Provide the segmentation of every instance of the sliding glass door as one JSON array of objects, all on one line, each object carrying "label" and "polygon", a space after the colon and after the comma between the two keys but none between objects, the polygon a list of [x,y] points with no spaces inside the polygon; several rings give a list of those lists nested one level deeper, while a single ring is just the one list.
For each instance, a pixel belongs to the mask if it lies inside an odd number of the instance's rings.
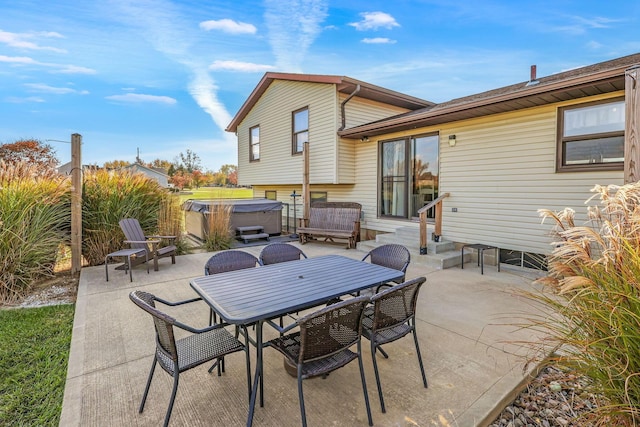
[{"label": "sliding glass door", "polygon": [[417,210],[436,198],[438,191],[438,135],[436,134],[380,142],[380,187],[379,191],[380,211],[380,216],[407,218],[417,217]]}]

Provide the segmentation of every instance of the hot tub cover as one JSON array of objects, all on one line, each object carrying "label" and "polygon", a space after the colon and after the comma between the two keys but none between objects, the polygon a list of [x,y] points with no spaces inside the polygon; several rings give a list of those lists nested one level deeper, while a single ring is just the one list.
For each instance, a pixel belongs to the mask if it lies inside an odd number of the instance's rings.
[{"label": "hot tub cover", "polygon": [[232,213],[264,212],[265,211],[279,211],[283,209],[282,202],[273,200],[263,199],[240,199],[218,200],[190,200],[183,202],[182,209],[185,211],[191,211],[204,213],[208,213],[208,206],[214,204],[219,204],[232,205]]}]

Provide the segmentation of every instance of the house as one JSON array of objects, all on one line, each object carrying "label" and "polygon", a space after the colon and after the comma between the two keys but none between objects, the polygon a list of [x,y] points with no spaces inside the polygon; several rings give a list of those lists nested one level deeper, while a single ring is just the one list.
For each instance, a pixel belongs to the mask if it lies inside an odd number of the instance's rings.
[{"label": "house", "polygon": [[159,168],[150,168],[142,165],[138,163],[135,163],[124,167],[120,169],[132,173],[141,173],[145,174],[148,178],[154,179],[164,188],[171,188],[168,182],[169,178],[169,174],[165,173],[163,169]]},{"label": "house", "polygon": [[[416,220],[419,209],[433,201],[442,204],[439,220],[443,239],[459,243],[484,242],[522,256],[551,253],[549,224],[542,224],[537,211],[541,208],[557,210],[572,206],[577,212],[585,212],[584,204],[595,184],[624,184],[625,175],[639,177],[638,159],[630,159],[632,151],[637,154],[639,100],[635,90],[640,53],[589,66],[538,78],[533,67],[528,81],[439,104],[404,106],[407,110],[390,116],[392,108],[369,99],[358,100],[369,108],[365,116],[357,102],[340,114],[336,104],[346,100],[337,83],[322,83],[319,76],[266,74],[227,129],[238,134],[238,179],[241,184],[253,185],[257,196],[273,196],[287,202],[291,190],[302,188],[302,157],[295,152],[295,142],[299,135],[297,112],[306,108],[309,119],[304,136],[309,142],[309,174],[311,197],[325,197],[330,201],[359,201],[363,207],[363,239],[407,227],[415,229],[417,247],[419,224]],[[333,102],[318,103],[318,92],[334,92]],[[260,155],[251,157],[256,145]],[[579,221],[587,219],[583,213],[577,216]],[[371,111],[384,106],[380,112]]]}]

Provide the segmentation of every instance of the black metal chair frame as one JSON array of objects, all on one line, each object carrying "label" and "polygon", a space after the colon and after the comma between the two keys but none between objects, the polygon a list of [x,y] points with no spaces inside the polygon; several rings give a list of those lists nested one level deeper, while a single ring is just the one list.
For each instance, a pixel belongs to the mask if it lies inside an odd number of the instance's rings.
[{"label": "black metal chair frame", "polygon": [[[179,374],[190,369],[215,359],[219,369],[217,374],[221,376],[220,365],[224,373],[224,356],[239,351],[245,351],[248,393],[249,399],[251,394],[251,374],[248,336],[245,332],[245,344],[241,343],[225,329],[226,324],[218,324],[201,329],[194,328],[179,321],[156,308],[155,303],[159,302],[168,306],[178,306],[202,300],[198,298],[175,302],[170,302],[143,291],[132,291],[129,298],[138,306],[153,316],[156,338],[156,348],[152,365],[139,409],[139,413],[143,412],[147,397],[154,373],[156,364],[174,378],[173,387],[169,404],[165,417],[164,426],[168,425],[171,416],[179,381]],[[174,335],[174,326],[194,334],[183,338],[176,340]]]},{"label": "black metal chair frame", "polygon": [[[368,257],[371,263],[391,268],[406,273],[409,264],[411,259],[409,250],[405,246],[398,244],[386,244],[373,249],[363,257],[362,261],[366,261]],[[382,287],[393,286],[390,284],[382,284],[376,289],[376,293],[379,292]],[[397,284],[405,281],[405,275],[402,278],[395,282]]]},{"label": "black metal chair frame", "polygon": [[[286,332],[298,326],[300,331],[281,336],[266,343],[284,355],[292,365],[297,366],[297,384],[302,423],[303,427],[307,425],[302,383],[304,379],[323,375],[324,376],[356,359],[358,360],[369,426],[373,425],[363,366],[361,349],[362,317],[365,308],[370,298],[362,296],[351,299],[326,307],[302,317],[281,332]],[[350,348],[354,345],[358,346],[355,354]]]},{"label": "black metal chair frame", "polygon": [[363,337],[370,340],[372,358],[382,413],[386,412],[376,357],[377,350],[386,358],[390,357],[381,347],[382,345],[399,339],[412,332],[424,388],[428,387],[416,331],[415,315],[418,295],[420,288],[426,281],[426,277],[418,277],[387,289],[371,297],[372,306],[367,307],[363,315]]},{"label": "black metal chair frame", "polygon": [[295,246],[287,243],[277,242],[265,246],[261,251],[259,256],[259,260],[262,265],[266,265],[289,261],[298,260],[302,257],[307,258],[306,254],[302,250]]}]

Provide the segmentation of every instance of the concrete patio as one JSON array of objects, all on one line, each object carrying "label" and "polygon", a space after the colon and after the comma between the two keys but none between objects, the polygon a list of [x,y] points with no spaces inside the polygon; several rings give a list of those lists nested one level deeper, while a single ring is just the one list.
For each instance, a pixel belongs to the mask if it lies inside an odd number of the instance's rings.
[{"label": "concrete patio", "polygon": [[[483,426],[493,421],[503,402],[510,401],[524,379],[523,364],[527,350],[515,342],[534,339],[532,331],[518,329],[513,323],[533,309],[531,302],[513,292],[517,289],[530,289],[533,276],[528,272],[503,265],[502,272],[497,272],[494,266],[485,266],[484,276],[472,262],[463,269],[438,270],[422,264],[415,256],[407,271],[407,278],[425,275],[427,280],[420,293],[417,314],[417,327],[429,388],[423,388],[412,339],[408,337],[385,346],[390,359],[378,358],[387,411],[381,414],[368,342],[363,340],[364,364],[374,426]],[[172,380],[162,369],[156,369],[144,412],[139,415],[138,408],[155,349],[151,317],[129,301],[128,294],[133,290],[145,290],[171,301],[196,296],[188,283],[191,278],[203,275],[203,267],[211,252],[179,256],[174,266],[169,259],[160,259],[160,271],[147,273],[143,265],[134,269],[132,284],[128,275],[110,265],[109,283],[105,281],[104,265],[82,269],[78,292],[69,366],[60,426],[154,426],[162,424],[171,392]],[[208,364],[182,373],[170,426],[240,426],[246,424],[248,406],[244,357],[238,353],[227,357],[226,374],[207,373]],[[309,426],[367,426],[357,363],[352,363],[324,378],[311,379],[303,382]],[[256,406],[254,426],[276,427],[300,425],[296,380],[284,372],[282,355],[268,347],[265,351],[265,407]],[[167,312],[195,327],[205,327],[208,320],[208,306],[202,301],[182,307],[167,308]],[[309,257],[335,253],[360,260],[366,252],[330,244],[313,242],[302,247]],[[257,256],[262,246],[252,246],[243,249]],[[275,335],[265,326],[265,339]],[[252,371],[255,367],[255,352],[252,347]]]}]

